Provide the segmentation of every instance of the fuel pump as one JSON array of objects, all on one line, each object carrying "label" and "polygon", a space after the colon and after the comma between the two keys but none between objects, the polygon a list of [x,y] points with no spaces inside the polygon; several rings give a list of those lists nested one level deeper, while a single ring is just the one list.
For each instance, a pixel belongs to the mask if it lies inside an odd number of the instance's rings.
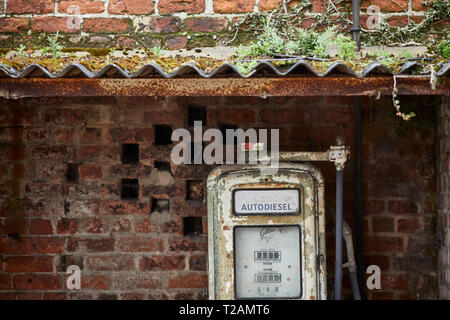
[{"label": "fuel pump", "polygon": [[[343,232],[342,205],[342,172],[349,155],[349,150],[340,139],[336,145],[324,152],[281,152],[279,167],[276,173],[265,175],[260,174],[264,164],[223,165],[212,170],[207,179],[208,231],[208,253],[209,299],[297,299],[306,300],[327,298],[326,276],[325,229],[325,185],[321,171],[310,163],[314,161],[333,161],[337,171],[337,188],[336,217],[336,281],[342,282],[342,248]],[[354,268],[354,260],[350,258],[346,266]],[[342,284],[336,284],[335,291],[340,289]],[[346,232],[346,241],[350,233]]]}]

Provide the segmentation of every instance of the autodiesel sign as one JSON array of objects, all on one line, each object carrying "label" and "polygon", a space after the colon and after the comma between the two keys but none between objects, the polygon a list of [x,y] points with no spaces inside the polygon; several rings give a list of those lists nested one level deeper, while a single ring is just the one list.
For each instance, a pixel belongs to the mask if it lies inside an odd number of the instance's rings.
[{"label": "autodiesel sign", "polygon": [[267,214],[300,214],[300,189],[249,189],[245,190],[239,189],[241,190],[235,190],[233,195],[234,199],[234,212],[236,215]]}]

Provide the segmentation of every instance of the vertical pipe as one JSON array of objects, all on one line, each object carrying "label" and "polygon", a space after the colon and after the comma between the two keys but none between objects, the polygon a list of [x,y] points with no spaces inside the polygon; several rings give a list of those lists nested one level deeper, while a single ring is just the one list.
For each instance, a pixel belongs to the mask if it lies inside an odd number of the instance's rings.
[{"label": "vertical pipe", "polygon": [[363,240],[363,233],[364,227],[362,207],[362,201],[363,197],[362,192],[362,148],[362,126],[360,97],[355,95],[354,100],[354,140],[354,147],[355,153],[354,159],[355,198],[355,227],[356,231],[355,240],[355,247],[356,251],[355,258],[357,269],[358,282],[359,286],[359,290],[362,297],[364,292],[364,268],[363,253],[364,249]]},{"label": "vertical pipe", "polygon": [[351,272],[353,271],[349,272],[349,274],[352,288],[354,299],[355,300],[361,300],[361,297],[358,285],[357,274],[356,272]]},{"label": "vertical pipe", "polygon": [[335,300],[341,300],[342,292],[342,272],[343,274],[342,265],[343,265],[342,260],[343,234],[343,168],[336,167],[336,220],[335,229],[336,236],[335,257],[336,255],[335,264]]},{"label": "vertical pipe", "polygon": [[353,26],[350,31],[352,32],[353,38],[357,45],[358,50],[359,52],[361,48],[360,33],[361,29],[360,22],[360,0],[352,0],[352,18]]}]

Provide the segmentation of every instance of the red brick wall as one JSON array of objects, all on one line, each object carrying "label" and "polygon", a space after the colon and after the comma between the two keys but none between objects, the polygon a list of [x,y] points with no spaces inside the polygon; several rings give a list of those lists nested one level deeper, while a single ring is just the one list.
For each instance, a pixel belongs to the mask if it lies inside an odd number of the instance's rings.
[{"label": "red brick wall", "polygon": [[[27,31],[35,33],[60,31],[68,34],[66,45],[74,47],[97,47],[114,46],[125,47],[162,45],[174,49],[185,47],[208,46],[218,45],[231,39],[235,33],[230,30],[237,18],[253,12],[263,12],[277,8],[284,0],[131,0],[74,0],[70,1],[60,0],[0,0],[0,46],[5,47],[18,46],[22,38],[31,39]],[[366,8],[370,5],[379,5],[383,17],[390,25],[406,25],[409,17],[415,21],[420,21],[426,8],[422,7],[422,1],[393,0],[383,0],[367,1],[361,1],[362,24],[364,28],[368,16]],[[311,0],[311,7],[307,11],[305,21],[311,23],[315,14],[324,13],[329,5],[327,0]],[[77,28],[68,28],[68,24],[77,25]],[[72,6],[76,6],[80,9],[75,12]],[[286,1],[292,3],[296,1]]]},{"label": "red brick wall", "polygon": [[[61,299],[84,298],[113,299],[154,299],[205,298],[207,285],[206,267],[207,239],[205,233],[207,222],[202,186],[211,167],[203,165],[170,165],[172,178],[159,175],[170,160],[171,145],[157,145],[165,135],[159,131],[161,124],[175,128],[186,127],[190,111],[191,120],[202,115],[208,127],[235,125],[242,128],[280,128],[282,150],[325,150],[334,140],[336,134],[344,135],[351,146],[353,141],[353,107],[351,98],[334,97],[286,98],[169,98],[156,100],[152,98],[101,98],[0,100],[0,299]],[[378,100],[363,99],[363,153],[364,207],[366,264],[379,264],[382,270],[382,290],[370,292],[369,299],[437,298],[436,234],[435,121],[436,100],[422,97],[402,97],[402,108],[417,112],[417,117],[407,123],[396,117],[389,97]],[[353,226],[353,161],[349,162],[345,174],[345,219]],[[72,263],[82,268],[82,291],[65,290],[66,269]],[[327,199],[334,208],[334,166],[324,163],[319,165],[325,174]],[[135,164],[122,164],[122,148],[124,144],[139,144],[139,162]],[[121,199],[121,180],[138,179],[138,199]],[[329,283],[333,277],[333,223],[327,222],[328,239]]]}]

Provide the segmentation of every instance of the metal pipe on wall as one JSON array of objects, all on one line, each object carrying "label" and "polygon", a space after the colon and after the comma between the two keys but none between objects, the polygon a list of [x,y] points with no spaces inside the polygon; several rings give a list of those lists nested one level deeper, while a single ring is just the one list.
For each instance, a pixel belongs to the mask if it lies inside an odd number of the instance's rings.
[{"label": "metal pipe on wall", "polygon": [[335,231],[336,235],[335,252],[336,259],[335,260],[335,300],[341,300],[342,296],[342,284],[343,264],[342,260],[343,238],[343,168],[336,167],[336,218]]},{"label": "metal pipe on wall", "polygon": [[353,27],[349,30],[352,32],[353,38],[357,45],[358,50],[359,52],[361,48],[360,33],[361,29],[360,20],[360,0],[352,0],[352,17]]},{"label": "metal pipe on wall", "polygon": [[354,140],[354,165],[355,173],[354,171],[355,191],[355,226],[356,232],[355,241],[357,273],[359,289],[362,297],[364,292],[364,264],[363,257],[364,251],[363,236],[364,224],[363,220],[362,201],[363,196],[362,175],[362,123],[360,97],[358,96],[353,98],[354,104],[354,132],[355,135]]}]

